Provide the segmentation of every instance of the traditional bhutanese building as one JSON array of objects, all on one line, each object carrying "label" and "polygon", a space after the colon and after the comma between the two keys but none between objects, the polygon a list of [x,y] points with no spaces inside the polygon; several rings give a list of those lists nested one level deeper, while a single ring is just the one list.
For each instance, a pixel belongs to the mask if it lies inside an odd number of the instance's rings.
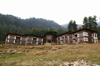
[{"label": "traditional bhutanese building", "polygon": [[85,43],[98,43],[98,40],[97,31],[91,29],[85,28],[81,28],[83,29],[76,30],[72,32],[67,32],[62,34],[57,37],[57,44],[72,44]]},{"label": "traditional bhutanese building", "polygon": [[13,44],[28,45],[39,45],[50,44],[51,45],[55,43],[56,44],[73,44],[88,43],[98,43],[98,40],[97,31],[91,29],[85,28],[84,28],[70,32],[66,32],[62,34],[58,35],[57,36],[57,32],[48,32],[43,35],[45,36],[39,36],[29,35],[25,35],[14,33],[6,33],[6,38],[5,43],[8,44]]},{"label": "traditional bhutanese building", "polygon": [[30,35],[23,35],[15,33],[6,33],[6,39],[5,43],[8,44],[14,44],[27,45],[43,45],[43,37]]}]

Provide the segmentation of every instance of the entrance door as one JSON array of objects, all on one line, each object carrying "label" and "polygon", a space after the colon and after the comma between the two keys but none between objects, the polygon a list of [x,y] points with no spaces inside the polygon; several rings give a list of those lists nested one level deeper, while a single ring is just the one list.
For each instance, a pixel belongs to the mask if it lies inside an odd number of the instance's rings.
[{"label": "entrance door", "polygon": [[20,44],[20,37],[16,37],[16,41],[15,42],[16,44]]},{"label": "entrance door", "polygon": [[51,43],[51,40],[48,40],[48,43]]}]

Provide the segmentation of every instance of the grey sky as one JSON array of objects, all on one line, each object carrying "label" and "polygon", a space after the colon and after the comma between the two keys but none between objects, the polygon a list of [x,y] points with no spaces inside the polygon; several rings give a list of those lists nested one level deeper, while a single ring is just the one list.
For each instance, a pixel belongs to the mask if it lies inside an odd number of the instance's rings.
[{"label": "grey sky", "polygon": [[100,14],[100,2],[99,2],[100,0],[0,0],[0,13],[5,14],[9,14],[20,17],[25,19],[26,18],[34,17],[39,18],[49,19],[54,21],[58,23],[59,24],[63,24],[67,23],[71,20],[75,20],[77,23],[78,24],[82,24],[83,19],[85,16],[89,17],[87,16],[92,16],[96,15],[98,18],[99,20]]}]

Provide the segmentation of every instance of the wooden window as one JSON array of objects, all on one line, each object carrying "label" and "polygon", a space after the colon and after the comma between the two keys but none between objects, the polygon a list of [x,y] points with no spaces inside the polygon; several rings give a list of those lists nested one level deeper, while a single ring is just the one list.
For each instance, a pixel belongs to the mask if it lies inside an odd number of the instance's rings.
[{"label": "wooden window", "polygon": [[60,38],[57,39],[60,40]]},{"label": "wooden window", "polygon": [[83,32],[83,36],[88,36],[88,32]]},{"label": "wooden window", "polygon": [[75,40],[73,40],[73,43],[75,43]]},{"label": "wooden window", "polygon": [[93,38],[93,33],[92,36]]},{"label": "wooden window", "polygon": [[38,45],[41,45],[41,42],[38,42]]},{"label": "wooden window", "polygon": [[86,41],[88,41],[88,38],[86,38]]},{"label": "wooden window", "polygon": [[77,34],[77,37],[79,37],[79,34]]},{"label": "wooden window", "polygon": [[93,43],[93,38],[92,41]]},{"label": "wooden window", "polygon": [[65,42],[68,42],[68,40],[65,40]]},{"label": "wooden window", "polygon": [[9,43],[14,43],[14,40],[9,40]]},{"label": "wooden window", "polygon": [[62,40],[62,37],[60,37],[60,40]]},{"label": "wooden window", "polygon": [[72,38],[75,38],[74,34],[73,36],[72,34]]},{"label": "wooden window", "polygon": [[28,40],[32,40],[33,38],[32,37],[28,37]]},{"label": "wooden window", "polygon": [[21,37],[21,40],[26,40],[26,38],[25,37]]},{"label": "wooden window", "polygon": [[8,35],[8,38],[12,39],[16,39],[16,36],[10,35]]},{"label": "wooden window", "polygon": [[63,44],[62,40],[61,42],[60,40],[60,44]]},{"label": "wooden window", "polygon": [[53,37],[51,36],[47,36],[47,39],[51,39]]},{"label": "wooden window", "polygon": [[97,34],[95,32],[96,36],[94,37],[97,37]]},{"label": "wooden window", "polygon": [[86,37],[84,37],[84,41],[88,41],[88,38]]},{"label": "wooden window", "polygon": [[81,38],[80,37],[80,41],[83,41],[85,39]]},{"label": "wooden window", "polygon": [[43,39],[42,38],[38,38],[38,41],[42,41]]},{"label": "wooden window", "polygon": [[67,35],[64,37],[67,38]]},{"label": "wooden window", "polygon": [[72,38],[72,35],[70,35],[69,38]]},{"label": "wooden window", "polygon": [[80,42],[80,38],[78,38],[78,42]]},{"label": "wooden window", "polygon": [[21,44],[25,44],[25,41],[21,41]]},{"label": "wooden window", "polygon": [[32,41],[27,41],[28,44],[32,44]]}]

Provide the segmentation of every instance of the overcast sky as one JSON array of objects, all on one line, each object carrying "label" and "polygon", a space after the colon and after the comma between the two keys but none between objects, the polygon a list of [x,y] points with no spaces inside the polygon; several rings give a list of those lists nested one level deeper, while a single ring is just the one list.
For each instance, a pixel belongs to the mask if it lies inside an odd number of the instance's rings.
[{"label": "overcast sky", "polygon": [[82,24],[83,19],[86,15],[86,17],[91,16],[92,16],[96,15],[98,18],[99,20],[100,14],[100,0],[0,0],[0,13],[5,14],[9,14],[23,18],[23,19],[32,17],[41,18],[52,20],[61,25],[61,24],[65,24],[69,22],[70,20],[74,20],[78,23],[76,24]]}]

